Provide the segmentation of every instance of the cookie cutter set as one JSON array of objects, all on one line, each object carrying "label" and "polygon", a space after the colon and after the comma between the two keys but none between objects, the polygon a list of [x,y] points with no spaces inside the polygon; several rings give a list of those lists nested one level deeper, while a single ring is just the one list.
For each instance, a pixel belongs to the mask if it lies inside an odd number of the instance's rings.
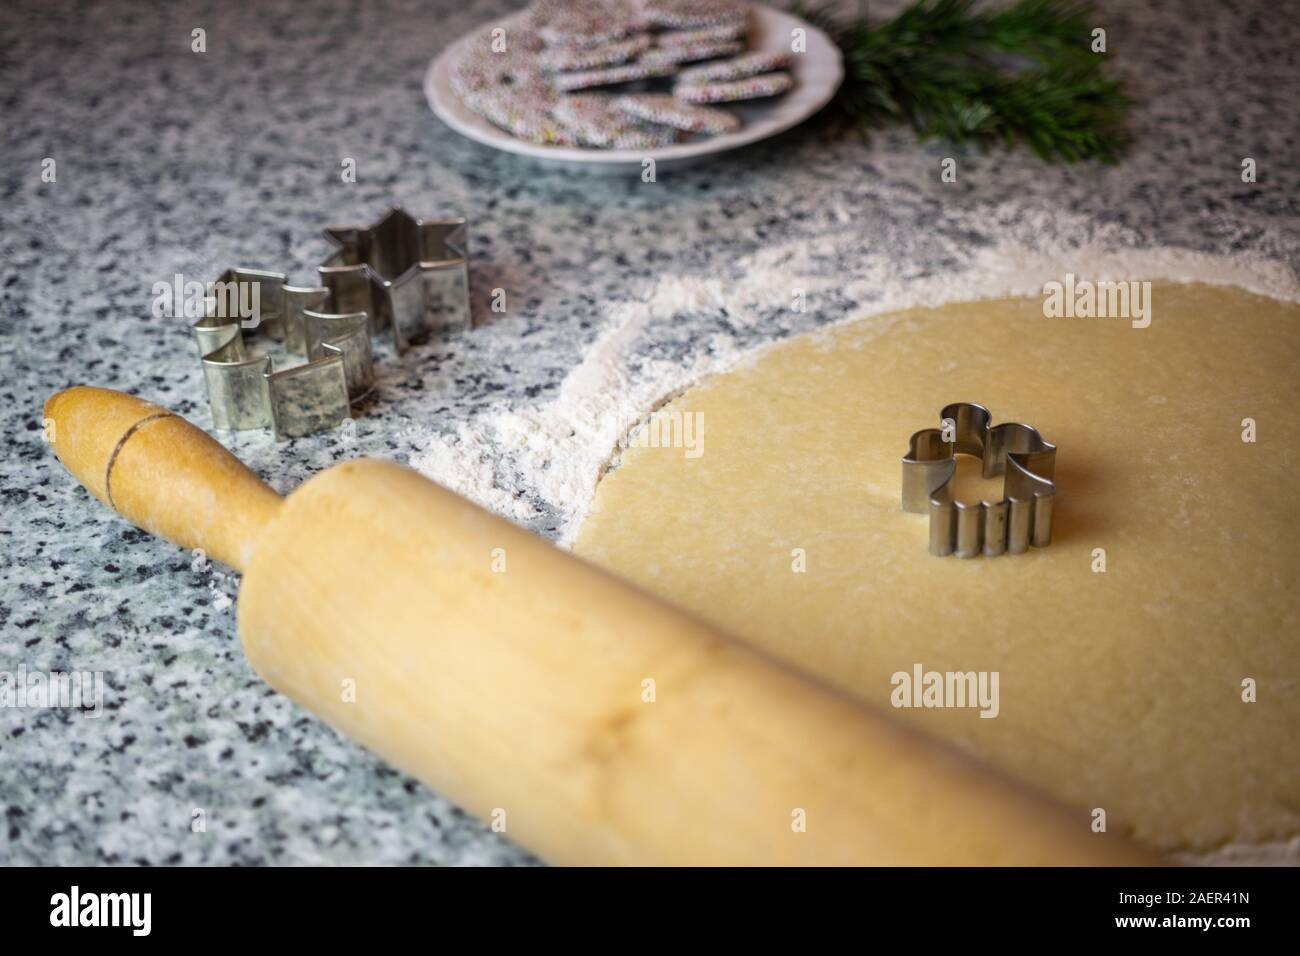
[{"label": "cookie cutter set", "polygon": [[[394,206],[373,226],[326,227],[325,234],[338,248],[318,267],[319,287],[293,287],[284,273],[234,268],[223,273],[205,302],[204,316],[194,326],[215,428],[233,430],[270,427],[279,441],[337,426],[351,417],[351,407],[369,394],[375,383],[372,335],[389,329],[398,354],[437,331],[468,330],[472,324],[468,287],[467,228],[465,219],[416,219]],[[250,351],[250,339],[269,339],[305,362],[277,370],[270,354]],[[229,300],[246,295],[258,304],[256,317],[243,320]]]},{"label": "cookie cutter set", "polygon": [[[1034,427],[1016,422],[991,426],[992,416],[988,409],[973,403],[952,403],[943,408],[940,417],[946,429],[925,428],[911,435],[908,454],[903,459],[902,501],[903,511],[930,514],[929,551],[942,557],[954,553],[960,558],[1024,553],[1031,546],[1041,549],[1050,545],[1055,488],[1053,480],[1056,446],[1044,440]],[[949,484],[956,471],[956,453],[968,454],[981,459],[984,478],[1005,475],[1003,501],[968,504],[954,500]],[[945,430],[952,435],[952,440],[945,440]]]}]

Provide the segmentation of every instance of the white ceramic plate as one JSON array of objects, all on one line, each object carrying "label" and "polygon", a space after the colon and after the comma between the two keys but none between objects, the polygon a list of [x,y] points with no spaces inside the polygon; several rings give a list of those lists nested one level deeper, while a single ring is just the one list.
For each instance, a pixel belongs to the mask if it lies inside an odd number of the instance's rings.
[{"label": "white ceramic plate", "polygon": [[794,56],[790,69],[796,86],[781,97],[728,106],[741,116],[742,128],[732,133],[712,137],[696,136],[672,145],[648,150],[618,150],[533,144],[516,138],[470,111],[451,90],[452,67],[468,44],[494,27],[511,27],[524,16],[523,12],[493,23],[483,25],[452,43],[431,64],[425,78],[425,94],[434,113],[446,124],[464,136],[495,148],[563,166],[581,166],[593,171],[615,173],[640,172],[644,158],[654,158],[657,169],[683,165],[774,136],[809,118],[829,102],[844,77],[840,51],[822,31],[787,13],[755,5],[747,52],[789,50],[792,28],[806,30],[806,53]]}]

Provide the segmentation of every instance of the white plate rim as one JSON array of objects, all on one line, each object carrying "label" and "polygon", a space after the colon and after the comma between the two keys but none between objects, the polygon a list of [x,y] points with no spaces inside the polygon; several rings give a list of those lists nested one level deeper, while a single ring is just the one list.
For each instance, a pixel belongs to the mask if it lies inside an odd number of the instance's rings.
[{"label": "white plate rim", "polygon": [[[754,4],[754,30],[765,39],[788,35],[796,27],[806,30],[807,52],[795,59],[790,69],[796,80],[795,89],[777,102],[781,104],[769,116],[745,124],[741,129],[724,135],[645,150],[619,150],[534,144],[516,138],[468,110],[452,91],[450,83],[451,69],[463,47],[496,26],[507,27],[525,15],[525,10],[479,26],[453,41],[431,63],[425,75],[424,92],[432,111],[444,123],[466,138],[504,151],[555,163],[640,168],[646,159],[653,159],[656,165],[701,158],[736,149],[777,135],[809,119],[831,101],[843,79],[842,53],[824,32],[790,13]],[[764,42],[751,48],[749,52],[786,47]]]}]

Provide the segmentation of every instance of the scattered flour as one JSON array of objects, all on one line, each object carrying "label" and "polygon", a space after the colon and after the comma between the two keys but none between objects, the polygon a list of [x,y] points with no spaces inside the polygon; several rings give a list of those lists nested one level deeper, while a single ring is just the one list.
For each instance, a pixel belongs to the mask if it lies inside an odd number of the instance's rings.
[{"label": "scattered flour", "polygon": [[[790,334],[904,309],[989,298],[1041,295],[1043,284],[1070,272],[1087,279],[1144,279],[1232,284],[1274,298],[1300,302],[1300,282],[1285,263],[1257,256],[1218,256],[1176,248],[1141,249],[1130,245],[1132,238],[1112,228],[1106,245],[1027,246],[1015,240],[973,249],[954,269],[912,277],[913,268],[859,252],[869,240],[858,230],[763,249],[739,261],[737,276],[665,275],[642,298],[613,305],[608,323],[561,385],[558,395],[537,405],[501,407],[449,435],[429,435],[411,464],[424,474],[489,509],[527,525],[548,512],[558,526],[558,543],[568,547],[576,534],[598,482],[627,432],[658,406],[706,376],[735,367]],[[654,358],[654,338],[646,333],[655,322],[721,313],[729,317],[728,331],[703,336],[678,359]],[[809,313],[817,312],[819,298],[831,293],[839,304],[839,317],[819,322],[790,309],[794,288],[804,289]],[[1096,240],[1098,228],[1064,229],[1057,213],[1045,235],[1082,234]],[[1018,233],[1033,232],[1037,224],[1017,215]],[[826,269],[826,265],[853,262],[853,274]]]}]

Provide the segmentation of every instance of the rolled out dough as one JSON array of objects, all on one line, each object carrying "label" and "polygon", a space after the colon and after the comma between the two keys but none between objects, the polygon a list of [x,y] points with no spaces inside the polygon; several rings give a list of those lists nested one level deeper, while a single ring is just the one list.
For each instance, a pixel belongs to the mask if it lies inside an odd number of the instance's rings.
[{"label": "rolled out dough", "polygon": [[[1088,813],[1104,808],[1107,821],[1160,848],[1196,850],[1281,839],[1300,831],[1300,497],[1297,493],[1296,410],[1300,408],[1300,307],[1225,287],[1155,283],[1148,329],[1117,318],[1044,318],[1041,298],[975,302],[878,316],[794,339],[677,397],[663,412],[703,415],[702,454],[675,447],[629,447],[602,481],[574,547],[579,553],[892,714],[1012,772]],[[1055,537],[1051,547],[1021,555],[966,560],[930,556],[926,547],[927,517],[900,511],[900,461],[912,431],[938,425],[939,409],[953,400],[984,403],[997,421],[1027,421],[1058,445]],[[999,672],[999,714],[986,720],[974,709],[893,709],[891,675],[923,670]],[[1245,418],[1255,420],[1256,442],[1242,441]],[[1002,489],[975,477],[963,490]],[[1243,701],[1246,680],[1255,682],[1256,702]]]}]

